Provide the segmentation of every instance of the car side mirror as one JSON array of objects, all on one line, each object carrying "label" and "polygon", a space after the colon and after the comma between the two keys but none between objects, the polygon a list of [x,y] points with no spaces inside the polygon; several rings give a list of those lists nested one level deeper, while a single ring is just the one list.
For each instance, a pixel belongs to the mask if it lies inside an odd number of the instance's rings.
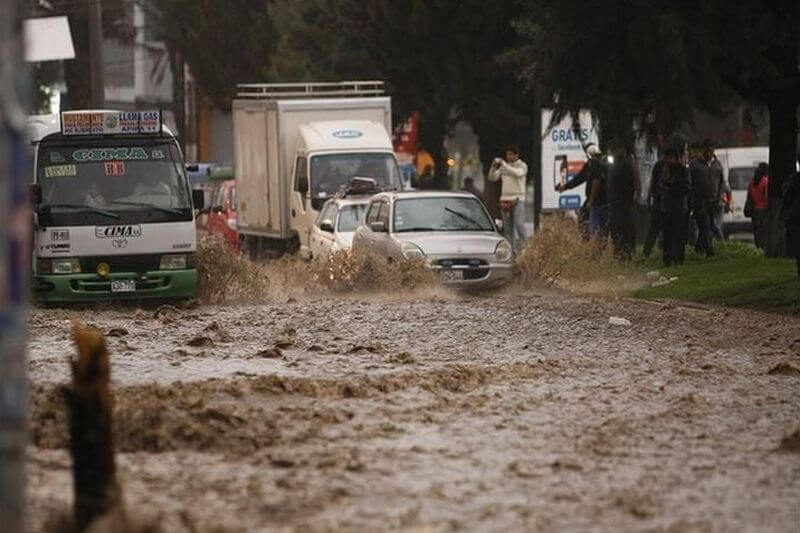
[{"label": "car side mirror", "polygon": [[199,171],[199,165],[195,163],[190,163],[192,164],[187,164],[186,163],[185,168],[187,172],[195,172]]},{"label": "car side mirror", "polygon": [[33,206],[38,206],[42,201],[42,195],[41,186],[38,184],[30,184],[30,200]]},{"label": "car side mirror", "polygon": [[321,230],[325,232],[332,233],[334,232],[334,228],[333,223],[331,220],[325,220],[321,221],[320,226],[319,225],[320,229]]},{"label": "car side mirror", "polygon": [[192,200],[194,208],[200,210],[204,209],[205,205],[205,195],[203,189],[192,189]]},{"label": "car side mirror", "polygon": [[300,176],[298,179],[298,192],[305,194],[308,192],[309,188],[308,178],[305,176]]},{"label": "car side mirror", "polygon": [[502,232],[504,228],[503,227],[503,223],[502,219],[495,219],[495,224],[498,230],[498,231]]},{"label": "car side mirror", "polygon": [[375,221],[371,223],[370,222],[369,228],[370,226],[371,231],[378,233],[385,233],[386,231],[386,227],[384,222],[382,221]]}]

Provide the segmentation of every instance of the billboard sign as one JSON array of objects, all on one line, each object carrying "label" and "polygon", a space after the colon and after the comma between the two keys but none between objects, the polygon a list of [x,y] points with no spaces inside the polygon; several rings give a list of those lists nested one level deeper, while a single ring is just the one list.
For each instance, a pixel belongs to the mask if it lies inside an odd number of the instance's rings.
[{"label": "billboard sign", "polygon": [[592,142],[599,145],[597,125],[593,123],[590,111],[581,111],[579,115],[580,127],[576,130],[573,126],[572,117],[566,117],[551,129],[550,124],[553,110],[543,109],[541,120],[542,127],[541,158],[542,193],[542,210],[572,210],[580,208],[585,200],[585,189],[583,185],[561,192],[555,188],[560,184],[569,184],[581,170],[586,161],[583,145]]}]

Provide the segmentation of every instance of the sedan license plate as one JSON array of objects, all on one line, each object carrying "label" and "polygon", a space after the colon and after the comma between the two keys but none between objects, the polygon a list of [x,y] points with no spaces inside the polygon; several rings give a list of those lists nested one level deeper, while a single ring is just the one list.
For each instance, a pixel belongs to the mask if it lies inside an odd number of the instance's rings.
[{"label": "sedan license plate", "polygon": [[441,280],[446,283],[451,282],[457,282],[463,280],[463,270],[442,270],[440,274]]},{"label": "sedan license plate", "polygon": [[134,292],[136,289],[135,284],[135,280],[111,280],[111,292]]}]

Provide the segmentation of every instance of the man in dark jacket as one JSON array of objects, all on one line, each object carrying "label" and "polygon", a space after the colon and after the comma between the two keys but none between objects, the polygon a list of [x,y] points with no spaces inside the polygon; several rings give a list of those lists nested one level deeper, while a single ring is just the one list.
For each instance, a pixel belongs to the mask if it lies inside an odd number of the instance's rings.
[{"label": "man in dark jacket", "polygon": [[[781,220],[785,226],[787,251],[788,255],[796,259],[798,277],[800,278],[800,172],[795,172],[786,182],[784,191],[783,200],[780,216]],[[800,164],[800,151],[797,157],[798,164]]]},{"label": "man in dark jacket", "polygon": [[661,234],[662,228],[661,195],[660,185],[664,174],[667,168],[665,155],[662,152],[661,156],[652,169],[650,184],[650,189],[648,193],[648,203],[650,219],[648,231],[644,245],[643,255],[649,258],[652,252],[653,247]]},{"label": "man in dark jacket", "polygon": [[683,162],[687,143],[681,137],[675,136],[665,154],[666,171],[661,182],[661,201],[663,236],[663,262],[665,266],[684,263],[685,250],[688,234],[688,221],[689,199],[692,190],[691,177]]},{"label": "man in dark jacket", "polygon": [[713,255],[712,229],[711,227],[714,213],[716,209],[715,187],[712,183],[711,170],[706,159],[703,155],[701,146],[697,144],[694,148],[694,154],[689,169],[691,177],[692,191],[692,203],[693,217],[697,226],[698,234],[696,245],[696,250],[703,253],[708,257]]},{"label": "man in dark jacket", "polygon": [[634,199],[639,195],[640,183],[636,161],[632,149],[620,150],[614,154],[615,158],[613,163],[610,167],[608,180],[609,226],[615,254],[619,259],[631,259],[635,245],[635,234],[633,216],[633,207]]},{"label": "man in dark jacket", "polygon": [[602,162],[601,153],[599,149],[595,143],[588,143],[583,147],[587,157],[587,161],[579,172],[574,178],[564,185],[560,184],[556,186],[556,190],[560,192],[578,187],[582,184],[585,184],[585,195],[586,199],[579,211],[579,225],[581,233],[586,240],[590,237],[589,224],[589,214],[590,206],[589,201],[592,194],[592,185],[594,180],[604,180],[606,169]]},{"label": "man in dark jacket", "polygon": [[722,165],[715,155],[715,142],[711,139],[706,139],[703,144],[704,158],[708,163],[715,200],[711,228],[713,237],[720,240],[724,239],[724,214],[727,203],[726,202],[730,192],[730,188],[725,179]]}]

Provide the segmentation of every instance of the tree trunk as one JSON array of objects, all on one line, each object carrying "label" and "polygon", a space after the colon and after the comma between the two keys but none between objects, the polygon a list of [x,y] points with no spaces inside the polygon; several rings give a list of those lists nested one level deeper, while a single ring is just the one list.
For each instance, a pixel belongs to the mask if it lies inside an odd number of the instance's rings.
[{"label": "tree trunk", "polygon": [[768,104],[770,116],[770,140],[768,226],[765,250],[767,257],[779,257],[785,255],[784,228],[779,217],[782,204],[783,185],[788,177],[794,172],[797,152],[797,143],[798,123],[797,112],[800,99],[797,95],[791,92],[780,92],[772,95]]},{"label": "tree trunk", "polygon": [[73,461],[74,487],[74,516],[76,531],[83,531],[96,519],[106,514],[120,502],[120,494],[115,475],[115,464],[112,433],[112,401],[110,389],[109,358],[103,334],[96,330],[84,328],[76,323],[73,327],[73,336],[78,349],[78,357],[71,359],[72,385],[62,389],[68,409],[70,440],[70,451]]}]

